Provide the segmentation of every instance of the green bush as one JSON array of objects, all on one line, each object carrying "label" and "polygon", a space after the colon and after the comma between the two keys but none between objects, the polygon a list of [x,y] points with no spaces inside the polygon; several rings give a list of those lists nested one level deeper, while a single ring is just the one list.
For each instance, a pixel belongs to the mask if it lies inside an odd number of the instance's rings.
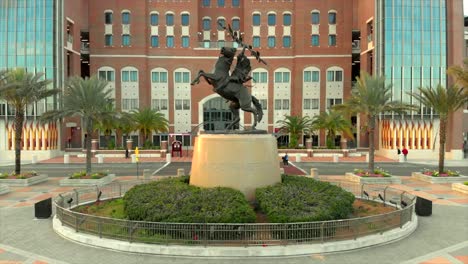
[{"label": "green bush", "polygon": [[353,194],[329,183],[317,181],[313,179],[297,176],[292,176],[282,175],[282,182],[275,185],[257,189],[256,192],[256,197],[259,207],[267,216],[270,222],[278,223],[319,221],[339,219],[344,219],[349,217],[353,210],[352,204],[355,198]]},{"label": "green bush", "polygon": [[245,223],[254,222],[256,218],[255,213],[241,192],[230,188],[221,187],[213,188],[204,188],[188,185],[188,177],[182,177],[180,178],[172,178],[140,185],[134,187],[125,194],[124,199],[124,209],[130,220],[135,220],[159,222],[198,223]]},{"label": "green bush", "polygon": [[107,144],[107,148],[110,150],[114,150],[116,146],[115,142],[112,138]]}]

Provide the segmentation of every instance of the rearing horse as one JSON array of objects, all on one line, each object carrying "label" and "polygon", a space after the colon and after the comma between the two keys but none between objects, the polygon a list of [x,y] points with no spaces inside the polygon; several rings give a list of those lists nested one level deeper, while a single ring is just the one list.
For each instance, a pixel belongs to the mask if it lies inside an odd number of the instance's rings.
[{"label": "rearing horse", "polygon": [[[257,123],[261,121],[263,114],[262,108],[257,98],[251,95],[243,84],[244,80],[239,80],[239,78],[231,78],[229,71],[237,49],[223,47],[220,52],[221,53],[215,65],[215,69],[213,73],[207,73],[202,70],[199,71],[197,77],[192,81],[191,85],[198,84],[200,77],[203,77],[209,84],[213,86],[213,90],[225,99],[229,101],[229,107],[235,119],[228,125],[227,129],[233,128],[240,120],[239,109],[253,114],[254,120],[252,129],[255,129]],[[238,61],[234,72],[245,73],[245,69],[250,70],[250,62],[243,52],[238,57]]]}]

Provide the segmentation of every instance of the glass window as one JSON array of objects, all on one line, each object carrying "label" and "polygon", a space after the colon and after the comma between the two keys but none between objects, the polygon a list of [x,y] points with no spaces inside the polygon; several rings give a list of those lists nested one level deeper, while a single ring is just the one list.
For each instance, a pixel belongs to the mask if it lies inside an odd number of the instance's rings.
[{"label": "glass window", "polygon": [[188,26],[189,24],[189,14],[182,14],[181,18],[182,26]]},{"label": "glass window", "polygon": [[203,7],[209,7],[210,5],[210,0],[203,0]]},{"label": "glass window", "polygon": [[225,5],[225,0],[217,0],[218,6],[219,7],[224,7]]},{"label": "glass window", "polygon": [[259,26],[260,24],[260,14],[253,14],[253,26]]},{"label": "glass window", "polygon": [[289,99],[284,99],[282,100],[283,102],[283,106],[282,104],[283,110],[289,110]]},{"label": "glass window", "polygon": [[240,1],[238,0],[232,0],[232,6],[235,7],[239,7],[240,5]]},{"label": "glass window", "polygon": [[122,24],[130,24],[130,13],[128,12],[123,12],[122,15]]},{"label": "glass window", "polygon": [[310,109],[311,107],[311,99],[304,99],[303,102],[304,100],[303,105],[303,109]]},{"label": "glass window", "polygon": [[312,99],[311,102],[311,109],[319,109],[319,99]]},{"label": "glass window", "polygon": [[236,18],[237,19],[233,19],[232,22],[232,29],[235,30],[240,30],[240,20]]},{"label": "glass window", "polygon": [[122,74],[122,82],[129,82],[129,71],[123,71]]},{"label": "glass window", "polygon": [[159,47],[159,37],[157,36],[151,36],[151,47]]},{"label": "glass window", "polygon": [[275,47],[275,37],[273,36],[269,36],[268,39],[268,47],[272,48]]},{"label": "glass window", "polygon": [[211,20],[206,18],[204,19],[203,20],[203,30],[210,30],[211,28]]},{"label": "glass window", "polygon": [[217,29],[219,30],[223,30],[223,27],[225,27],[225,20],[223,18],[219,18],[217,21]]},{"label": "glass window", "polygon": [[190,110],[190,100],[188,99],[184,99],[183,102],[183,110]]},{"label": "glass window", "polygon": [[336,46],[336,35],[329,35],[328,41],[328,45],[331,46]]},{"label": "glass window", "polygon": [[336,24],[336,13],[334,12],[330,12],[328,15],[329,24]]},{"label": "glass window", "polygon": [[290,26],[291,24],[291,14],[284,14],[283,17],[283,25],[286,26]]},{"label": "glass window", "polygon": [[137,82],[138,80],[138,72],[136,71],[130,71],[130,81],[133,82]]},{"label": "glass window", "polygon": [[112,46],[113,44],[113,35],[109,34],[106,34],[105,37],[105,46]]},{"label": "glass window", "polygon": [[342,71],[335,71],[335,81],[340,81],[344,80],[342,78]]},{"label": "glass window", "polygon": [[291,46],[291,36],[283,36],[283,47],[288,48],[292,47]]},{"label": "glass window", "polygon": [[312,82],[319,82],[319,71],[312,71]]},{"label": "glass window", "polygon": [[284,82],[282,80],[282,72],[275,72],[275,83],[280,83]]},{"label": "glass window", "polygon": [[268,25],[271,26],[275,26],[276,24],[276,14],[268,14]]},{"label": "glass window", "polygon": [[105,12],[105,24],[112,24],[113,22],[113,13],[111,12]]},{"label": "glass window", "polygon": [[175,102],[175,110],[182,110],[182,100],[180,99],[176,99]]},{"label": "glass window", "polygon": [[327,81],[334,81],[334,71],[328,71],[327,74]]},{"label": "glass window", "polygon": [[174,15],[172,14],[166,14],[166,25],[169,26],[173,26],[174,24]]},{"label": "glass window", "polygon": [[267,72],[261,72],[260,75],[261,83],[267,83]]},{"label": "glass window", "polygon": [[152,26],[157,26],[159,23],[159,15],[157,14],[151,14],[150,17],[150,22]]},{"label": "glass window", "polygon": [[311,71],[304,71],[303,81],[306,82],[311,82]]},{"label": "glass window", "polygon": [[281,110],[281,108],[282,104],[280,103],[282,103],[280,99],[275,99],[275,110]]},{"label": "glass window", "polygon": [[131,36],[127,34],[123,35],[122,36],[122,46],[130,46],[131,44]]},{"label": "glass window", "polygon": [[182,36],[182,47],[189,47],[189,37],[187,36]]},{"label": "glass window", "polygon": [[183,72],[182,77],[183,75],[183,83],[189,83],[189,72]]},{"label": "glass window", "polygon": [[168,48],[173,48],[174,46],[174,37],[172,36],[167,36],[166,39],[166,44]]},{"label": "glass window", "polygon": [[152,82],[155,83],[159,83],[160,81],[160,72],[152,72]]},{"label": "glass window", "polygon": [[253,39],[253,47],[260,47],[260,37],[258,36],[254,36]]},{"label": "glass window", "polygon": [[320,13],[318,12],[312,12],[311,15],[312,24],[319,24],[320,22]]},{"label": "glass window", "polygon": [[314,46],[319,46],[319,35],[312,35],[311,38],[311,45]]}]

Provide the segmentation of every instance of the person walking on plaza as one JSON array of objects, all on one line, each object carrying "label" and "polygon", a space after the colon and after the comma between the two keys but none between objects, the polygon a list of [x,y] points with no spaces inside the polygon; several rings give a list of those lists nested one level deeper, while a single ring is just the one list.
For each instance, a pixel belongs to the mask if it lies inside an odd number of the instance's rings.
[{"label": "person walking on plaza", "polygon": [[285,155],[282,157],[283,161],[283,165],[287,165],[285,166],[289,165],[288,160],[288,155],[286,152]]},{"label": "person walking on plaza", "polygon": [[404,147],[402,151],[402,153],[404,156],[404,160],[406,163],[407,159],[408,151],[406,147]]}]

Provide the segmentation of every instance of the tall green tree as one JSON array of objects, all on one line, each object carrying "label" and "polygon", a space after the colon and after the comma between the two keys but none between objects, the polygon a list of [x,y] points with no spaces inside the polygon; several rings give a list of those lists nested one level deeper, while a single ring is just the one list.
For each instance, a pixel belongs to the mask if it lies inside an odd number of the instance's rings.
[{"label": "tall green tree", "polygon": [[[135,127],[135,122],[131,114],[127,112],[119,112],[117,116],[117,127],[126,138],[129,139],[129,135],[131,132],[136,130]],[[126,142],[123,142],[124,148],[127,149],[127,147]]]},{"label": "tall green tree", "polygon": [[290,148],[294,148],[298,147],[299,141],[299,139],[304,130],[307,130],[309,126],[311,121],[309,117],[307,116],[301,117],[303,116],[292,116],[286,115],[284,119],[282,120],[278,120],[276,124],[280,124],[279,131],[281,133],[289,134],[290,136],[289,146]]},{"label": "tall green tree", "polygon": [[327,138],[326,143],[328,148],[334,147],[334,142],[337,133],[342,133],[347,137],[353,139],[352,129],[352,125],[349,119],[346,118],[343,114],[336,110],[331,109],[333,110],[327,111],[322,112],[318,115],[313,117],[311,124],[313,129],[325,129],[327,132]]},{"label": "tall green tree", "polygon": [[434,89],[430,87],[423,88],[419,88],[419,93],[412,93],[413,97],[417,99],[422,105],[433,108],[436,113],[438,113],[440,121],[439,133],[440,137],[439,144],[439,154],[438,167],[439,173],[443,173],[444,171],[445,150],[447,122],[450,115],[468,103],[468,94],[464,88],[455,86],[451,86],[446,89],[441,85],[439,85]]},{"label": "tall green tree", "polygon": [[60,90],[56,89],[51,89],[47,87],[51,82],[50,80],[44,79],[42,73],[35,74],[27,72],[22,68],[0,72],[0,99],[2,99],[15,108],[15,174],[21,174],[21,148],[23,125],[25,118],[25,113],[27,106],[53,95],[57,94]]},{"label": "tall green tree", "polygon": [[145,108],[140,110],[134,110],[131,112],[135,125],[135,130],[138,130],[143,136],[143,140],[142,144],[146,143],[147,136],[153,132],[153,131],[157,133],[160,132],[168,132],[169,123],[162,113],[157,111],[150,108]]},{"label": "tall green tree", "polygon": [[404,113],[405,111],[417,109],[412,105],[395,101],[392,101],[392,97],[391,93],[392,87],[391,85],[386,85],[384,77],[372,76],[365,72],[361,72],[360,76],[356,78],[356,84],[352,90],[350,98],[341,105],[335,105],[334,108],[340,111],[345,111],[350,114],[363,114],[367,120],[367,131],[369,134],[369,157],[368,170],[374,172],[375,147],[374,143],[375,133],[375,128],[378,116],[383,113],[388,112]]},{"label": "tall green tree", "polygon": [[[109,147],[110,143],[110,137],[115,129],[117,129],[118,125],[118,119],[116,118],[104,118],[97,120],[97,121],[94,125],[95,129],[101,131],[99,132],[103,133],[106,139],[107,147]],[[108,108],[107,111],[110,112],[115,112],[115,108],[113,103],[109,103],[106,107]]]},{"label": "tall green tree", "polygon": [[94,128],[94,124],[99,122],[99,120],[111,119],[115,117],[115,112],[110,110],[109,106],[113,101],[110,96],[111,90],[107,89],[107,81],[94,76],[90,78],[72,77],[68,80],[62,99],[61,109],[44,113],[41,120],[53,120],[76,116],[81,118],[83,126],[87,136],[85,139],[86,151],[86,171],[87,175],[91,175],[91,139]]}]

